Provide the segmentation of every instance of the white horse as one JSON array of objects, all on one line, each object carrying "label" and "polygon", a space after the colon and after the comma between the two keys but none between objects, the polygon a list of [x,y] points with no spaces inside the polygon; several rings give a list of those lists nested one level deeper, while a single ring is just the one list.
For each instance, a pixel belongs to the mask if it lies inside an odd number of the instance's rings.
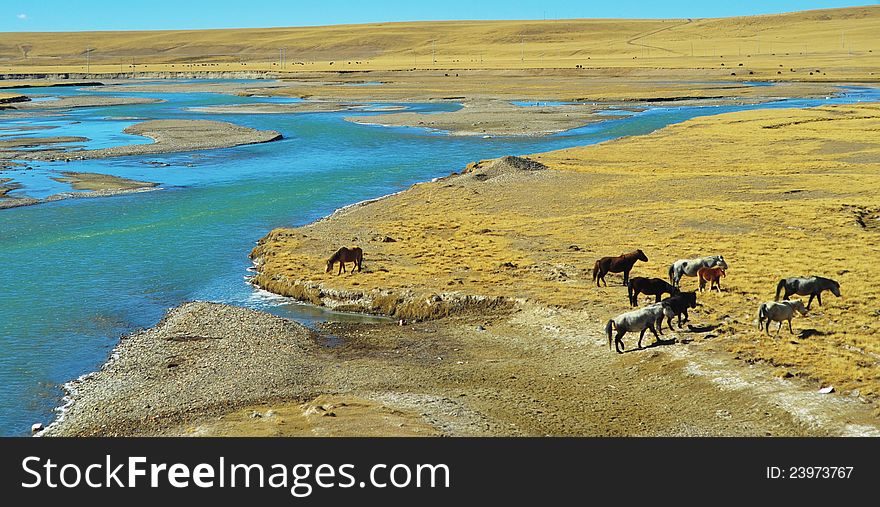
[{"label": "white horse", "polygon": [[698,270],[703,267],[709,268],[719,266],[727,271],[728,267],[722,255],[714,255],[705,257],[690,259],[683,259],[675,261],[670,267],[668,271],[669,279],[673,286],[679,286],[682,276],[689,276],[693,277],[697,275]]},{"label": "white horse", "polygon": [[[771,321],[775,321],[779,323],[776,333],[777,337],[784,321],[788,322],[790,333],[793,334],[791,321],[796,311],[806,317],[807,311],[802,301],[798,300],[790,300],[788,301],[776,302],[774,301],[762,303],[759,307],[758,316],[758,329],[765,329],[768,336],[770,336],[769,327]],[[763,324],[766,319],[766,325]]]},{"label": "white horse", "polygon": [[642,348],[641,343],[646,331],[650,329],[658,341],[660,340],[657,330],[662,324],[663,317],[671,318],[675,314],[670,306],[662,302],[650,305],[640,309],[624,313],[608,321],[604,330],[608,338],[609,349],[611,349],[612,330],[616,329],[615,346],[618,353],[622,353],[625,348],[622,338],[626,332],[640,332],[638,348]]}]

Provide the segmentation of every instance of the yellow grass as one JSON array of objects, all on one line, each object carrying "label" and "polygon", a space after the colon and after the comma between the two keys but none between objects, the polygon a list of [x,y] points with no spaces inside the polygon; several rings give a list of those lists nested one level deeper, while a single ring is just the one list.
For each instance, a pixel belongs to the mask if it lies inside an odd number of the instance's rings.
[{"label": "yellow grass", "polygon": [[[875,6],[774,15],[718,19],[634,20],[466,21],[370,24],[317,27],[188,31],[35,33],[0,33],[0,72],[84,72],[101,73],[163,71],[272,71],[281,72],[410,69],[462,69],[589,68],[605,69],[616,75],[631,69],[696,69],[719,75],[756,78],[832,80],[875,79],[880,75],[880,8]],[[286,50],[282,67],[282,47]]]},{"label": "yellow grass", "polygon": [[[474,174],[491,173],[486,163],[465,175],[416,186],[406,192],[304,228],[274,230],[254,252],[264,263],[257,282],[273,291],[295,295],[296,287],[316,283],[312,299],[336,288],[366,294],[379,289],[392,298],[410,291],[424,298],[447,292],[526,299],[585,311],[584,333],[597,335],[606,319],[628,308],[619,276],[609,277],[610,288],[596,289],[589,276],[594,259],[642,247],[651,262],[637,265],[633,275],[665,277],[669,263],[679,258],[722,253],[731,265],[721,294],[703,294],[695,322],[720,325],[714,343],[749,361],[761,360],[778,366],[780,375],[800,375],[872,398],[880,394],[880,298],[878,257],[880,242],[880,105],[863,104],[799,110],[759,110],[691,120],[645,136],[535,156],[552,170],[504,173],[481,182]],[[801,339],[784,331],[779,340],[760,335],[753,324],[758,303],[773,299],[776,282],[783,276],[826,275],[841,282],[843,298],[826,294],[823,308],[815,305],[809,317],[795,319],[795,330],[813,329],[821,333]],[[323,259],[338,246],[355,243],[365,248],[365,273],[345,276],[323,273]],[[695,279],[685,278],[684,289],[695,288]]]}]

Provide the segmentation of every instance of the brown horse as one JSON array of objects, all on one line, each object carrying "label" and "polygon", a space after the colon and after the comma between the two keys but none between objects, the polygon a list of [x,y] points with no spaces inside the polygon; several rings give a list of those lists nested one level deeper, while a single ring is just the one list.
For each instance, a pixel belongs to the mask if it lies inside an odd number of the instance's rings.
[{"label": "brown horse", "polygon": [[628,293],[631,306],[634,307],[638,306],[638,296],[641,294],[651,295],[655,296],[655,302],[660,302],[663,294],[676,295],[680,290],[662,279],[658,278],[634,277],[629,280],[628,287]]},{"label": "brown horse", "polygon": [[607,286],[604,276],[609,272],[616,273],[623,272],[623,285],[628,285],[629,279],[629,274],[634,264],[639,260],[647,262],[648,258],[640,248],[638,250],[615,257],[604,257],[596,261],[593,270],[592,278],[597,284],[598,288],[600,285],[600,279]]},{"label": "brown horse", "polygon": [[702,293],[707,282],[711,283],[709,289],[711,291],[714,286],[721,293],[720,280],[721,277],[726,277],[726,271],[720,266],[716,266],[714,267],[702,267],[698,270],[697,274],[699,281],[699,289]]},{"label": "brown horse", "polygon": [[334,253],[327,261],[325,273],[330,273],[334,263],[339,262],[339,270],[336,275],[338,275],[345,271],[345,263],[352,262],[356,265],[352,269],[353,274],[355,267],[360,272],[362,268],[363,254],[362,249],[359,247],[350,248],[342,247]]}]

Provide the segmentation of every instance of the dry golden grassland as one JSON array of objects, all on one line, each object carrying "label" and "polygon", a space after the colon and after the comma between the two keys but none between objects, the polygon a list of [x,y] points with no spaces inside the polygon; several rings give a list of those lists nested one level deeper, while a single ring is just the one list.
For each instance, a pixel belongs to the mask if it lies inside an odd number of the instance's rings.
[{"label": "dry golden grassland", "polygon": [[[462,174],[413,187],[409,191],[363,206],[355,206],[307,227],[273,230],[253,252],[261,271],[255,282],[269,290],[315,302],[373,297],[372,309],[410,317],[429,316],[434,295],[454,294],[519,298],[584,311],[584,332],[599,334],[606,319],[629,308],[619,275],[609,275],[609,288],[596,288],[589,277],[595,258],[643,248],[650,262],[637,264],[632,275],[665,277],[670,263],[679,258],[722,253],[731,265],[721,293],[704,293],[698,297],[704,306],[694,313],[695,324],[721,326],[702,340],[748,361],[764,361],[777,367],[780,376],[799,375],[874,399],[880,394],[880,267],[877,263],[880,242],[880,104],[858,104],[795,110],[756,110],[695,119],[648,135],[533,156],[550,169],[526,172],[498,162],[482,162]],[[842,298],[825,293],[822,308],[815,303],[808,317],[794,320],[795,331],[814,330],[802,336],[782,332],[777,340],[760,334],[754,325],[758,303],[773,299],[776,282],[783,276],[825,275],[841,282]],[[324,274],[324,259],[340,245],[360,244],[365,250],[365,272],[351,275]],[[684,290],[696,288],[695,278],[684,278]],[[422,302],[422,309],[405,305],[404,300]]]},{"label": "dry golden grassland", "polygon": [[347,71],[407,69],[496,69],[573,68],[603,69],[613,76],[631,69],[666,69],[666,75],[675,75],[680,71],[696,71],[707,76],[793,80],[876,80],[880,75],[880,46],[876,35],[880,30],[880,8],[873,6],[761,16],[711,19],[626,20],[602,19],[523,21],[462,21],[370,24],[321,27],[180,31],[35,33],[0,33],[0,72],[81,72],[100,73],[186,71],[249,71],[260,72]]}]

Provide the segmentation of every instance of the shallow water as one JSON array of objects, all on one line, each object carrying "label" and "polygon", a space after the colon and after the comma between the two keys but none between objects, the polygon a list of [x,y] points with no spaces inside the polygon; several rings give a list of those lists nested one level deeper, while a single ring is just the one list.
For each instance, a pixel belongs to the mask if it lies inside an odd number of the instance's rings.
[{"label": "shallow water", "polygon": [[[367,126],[345,122],[342,118],[369,112],[231,115],[189,112],[188,107],[255,102],[267,100],[205,93],[131,93],[120,87],[113,94],[162,98],[164,103],[83,109],[30,120],[0,118],[0,127],[15,125],[62,125],[59,129],[30,132],[26,135],[80,135],[94,139],[85,145],[99,148],[133,141],[120,131],[138,118],[204,118],[281,131],[285,139],[272,143],[212,151],[58,163],[32,163],[33,170],[5,173],[25,186],[15,194],[42,197],[70,188],[48,178],[63,170],[105,173],[161,183],[162,191],[95,199],[77,199],[0,211],[0,264],[7,272],[0,300],[0,435],[24,435],[33,422],[49,423],[62,395],[60,384],[100,367],[121,334],[156,324],[167,309],[189,300],[209,300],[258,308],[308,323],[323,320],[365,319],[297,304],[253,288],[245,282],[250,264],[247,255],[257,240],[273,227],[306,224],[344,205],[401,190],[414,183],[457,171],[471,161],[511,154],[527,154],[645,133],[697,116],[758,107],[740,106],[657,108],[543,138],[475,138],[448,136],[420,129]],[[877,90],[848,88],[847,95],[827,100],[790,100],[760,107],[793,107],[880,98]],[[63,88],[21,89],[21,93],[56,96],[103,92]],[[457,104],[398,104],[414,111],[456,110]],[[166,168],[148,162],[169,163]]]}]

